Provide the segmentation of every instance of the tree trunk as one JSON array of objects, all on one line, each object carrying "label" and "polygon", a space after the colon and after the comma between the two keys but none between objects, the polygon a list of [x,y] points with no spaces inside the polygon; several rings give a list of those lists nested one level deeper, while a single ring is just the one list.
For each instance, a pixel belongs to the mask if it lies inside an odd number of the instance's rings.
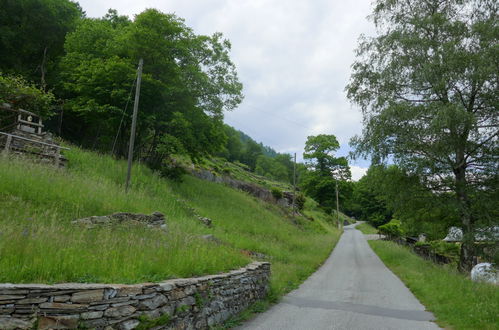
[{"label": "tree trunk", "polygon": [[41,66],[41,89],[44,91],[46,91],[46,83],[45,79],[46,69],[46,63],[47,47],[44,48],[44,49]]},{"label": "tree trunk", "polygon": [[467,189],[466,170],[465,165],[462,165],[454,170],[455,175],[456,195],[460,209],[460,215],[463,233],[463,241],[462,241],[460,258],[458,268],[462,273],[469,273],[474,265],[473,266],[474,248],[473,218],[471,212]]}]

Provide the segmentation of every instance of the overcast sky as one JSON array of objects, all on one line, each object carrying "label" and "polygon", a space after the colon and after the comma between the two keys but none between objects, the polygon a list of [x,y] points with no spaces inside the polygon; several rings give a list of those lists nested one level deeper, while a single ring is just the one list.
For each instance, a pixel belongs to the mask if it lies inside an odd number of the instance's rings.
[{"label": "overcast sky", "polygon": [[[185,19],[187,25],[193,28],[197,34],[211,34],[221,31],[232,43],[232,58],[237,67],[239,77],[244,86],[245,99],[238,109],[226,114],[226,123],[246,133],[258,142],[270,146],[279,152],[295,153],[300,161],[307,136],[321,134],[334,134],[342,145],[338,155],[346,156],[350,150],[348,142],[351,137],[361,131],[361,112],[347,100],[344,88],[348,81],[358,38],[361,33],[372,34],[374,30],[372,23],[365,20],[371,11],[371,0],[146,0],[77,0],[89,17],[103,17],[109,8],[117,9],[120,14],[132,17],[147,8],[155,8],[167,13],[174,13]],[[368,166],[369,161],[351,161],[353,179],[358,179]]]}]

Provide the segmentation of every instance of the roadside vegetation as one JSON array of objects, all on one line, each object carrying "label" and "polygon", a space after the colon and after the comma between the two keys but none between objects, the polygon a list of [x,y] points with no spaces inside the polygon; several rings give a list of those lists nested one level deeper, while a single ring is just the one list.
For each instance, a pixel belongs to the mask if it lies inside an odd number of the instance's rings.
[{"label": "roadside vegetation", "polygon": [[[271,299],[273,299],[294,288],[309,275],[326,259],[341,233],[332,224],[332,218],[324,213],[312,202],[308,202],[304,212],[313,215],[313,221],[304,217],[294,217],[276,205],[266,203],[244,193],[219,184],[204,181],[186,175],[183,182],[170,181],[160,177],[144,165],[136,164],[133,169],[133,184],[129,193],[125,195],[123,184],[126,172],[126,162],[73,147],[66,153],[70,168],[63,170],[18,159],[0,159],[0,256],[0,281],[13,283],[96,282],[133,283],[222,272],[243,266],[250,262],[248,251],[259,253],[272,263]],[[70,220],[95,215],[104,215],[116,212],[130,212],[151,213],[158,210],[167,216],[168,234],[138,226],[83,229],[70,224]],[[213,228],[206,227],[193,215],[193,208],[197,214],[213,219]],[[220,240],[219,244],[201,239],[202,235],[210,234]]]},{"label": "roadside vegetation", "polygon": [[395,243],[387,241],[369,241],[369,244],[386,265],[401,279],[428,310],[434,313],[440,326],[455,329],[497,329],[499,322],[499,291],[497,287],[490,284],[476,283],[458,272],[455,267],[445,266],[440,266],[419,257],[406,248]]},{"label": "roadside vegetation", "polygon": [[368,223],[364,222],[366,223],[362,223],[356,226],[355,228],[359,230],[364,234],[378,234],[378,230],[372,226]]}]

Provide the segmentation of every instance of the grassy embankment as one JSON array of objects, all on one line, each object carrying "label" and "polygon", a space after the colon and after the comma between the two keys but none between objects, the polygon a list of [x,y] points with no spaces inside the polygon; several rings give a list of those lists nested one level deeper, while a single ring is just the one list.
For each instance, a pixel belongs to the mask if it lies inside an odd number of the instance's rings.
[{"label": "grassy embankment", "polygon": [[[246,194],[221,185],[186,176],[184,183],[175,183],[162,179],[146,167],[138,164],[133,168],[133,188],[125,195],[122,182],[126,172],[126,162],[74,148],[65,154],[69,160],[69,169],[57,170],[51,167],[14,159],[0,159],[0,282],[24,283],[37,282],[78,282],[133,283],[222,272],[242,266],[251,261],[241,250],[250,250],[268,255],[272,264],[271,297],[275,298],[295,287],[308,276],[325,260],[339,237],[339,232],[329,223],[330,219],[317,209],[307,211],[315,214],[315,222],[300,217],[293,220],[277,206],[265,203]],[[95,215],[104,215],[122,211],[148,213],[159,211],[165,213],[168,224],[168,234],[138,226],[86,229],[81,229],[70,224],[73,219]],[[192,206],[198,214],[213,219],[213,228],[208,228],[199,222],[190,209]],[[220,245],[199,238],[205,234],[212,234],[224,243]]]},{"label": "grassy embankment", "polygon": [[360,230],[363,234],[378,234],[378,230],[366,222],[356,226],[356,229]]},{"label": "grassy embankment", "polygon": [[407,248],[388,241],[369,241],[370,245],[387,266],[403,281],[427,309],[434,313],[440,326],[455,329],[499,329],[499,287],[491,285],[473,282],[449,266],[440,266],[421,258],[413,253]]}]

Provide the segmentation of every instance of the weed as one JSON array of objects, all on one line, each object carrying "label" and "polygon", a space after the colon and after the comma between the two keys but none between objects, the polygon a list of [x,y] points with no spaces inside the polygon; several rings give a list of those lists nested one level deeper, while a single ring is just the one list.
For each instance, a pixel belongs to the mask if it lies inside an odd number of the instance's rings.
[{"label": "weed", "polygon": [[170,315],[166,313],[164,314],[158,318],[154,319],[152,319],[146,315],[142,315],[138,318],[140,322],[138,326],[134,329],[139,330],[145,330],[150,329],[155,327],[167,325],[170,321]]}]

